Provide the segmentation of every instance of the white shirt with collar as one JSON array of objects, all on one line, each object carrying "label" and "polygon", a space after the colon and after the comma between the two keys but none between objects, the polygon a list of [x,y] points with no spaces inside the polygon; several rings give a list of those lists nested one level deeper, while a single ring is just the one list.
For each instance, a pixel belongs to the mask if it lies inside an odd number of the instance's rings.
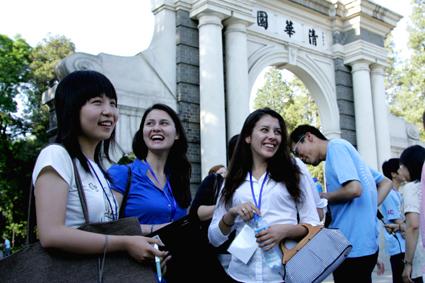
[{"label": "white shirt with collar", "polygon": [[[261,212],[264,220],[271,226],[275,224],[298,224],[297,217],[297,207],[299,212],[300,223],[307,223],[313,225],[319,225],[320,223],[308,177],[306,177],[311,175],[305,173],[304,167],[300,167],[300,186],[302,193],[302,201],[297,205],[288,192],[285,184],[276,182],[269,178],[264,186],[261,204]],[[271,270],[263,260],[261,248],[258,247],[247,265],[233,256],[227,271],[230,276],[236,280],[242,282],[282,282],[282,277]],[[227,240],[228,236],[223,234],[219,227],[219,223],[223,216],[227,211],[223,202],[219,201],[216,206],[212,220],[209,227],[208,236],[212,245],[218,246]],[[252,196],[249,175],[248,173],[244,182],[238,187],[233,196],[233,207],[249,201],[255,203]],[[258,202],[262,182],[266,176],[266,173],[257,180],[253,177],[253,188],[255,196]],[[232,230],[236,229],[237,235],[246,223],[238,216],[235,220]]]}]

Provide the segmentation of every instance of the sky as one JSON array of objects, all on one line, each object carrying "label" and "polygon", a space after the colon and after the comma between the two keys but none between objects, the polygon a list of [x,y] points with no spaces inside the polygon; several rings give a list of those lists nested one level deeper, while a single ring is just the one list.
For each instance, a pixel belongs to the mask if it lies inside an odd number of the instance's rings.
[{"label": "sky", "polygon": [[[0,11],[2,11],[0,19],[0,33],[12,37],[19,34],[33,47],[49,35],[63,35],[70,39],[76,46],[76,51],[93,54],[104,53],[126,56],[134,55],[146,49],[149,45],[153,32],[154,21],[150,6],[151,0],[75,0],[71,1],[51,0],[0,0]],[[410,11],[409,0],[372,0],[404,16],[395,29],[396,47],[401,53],[405,53],[407,39],[406,24]]]}]

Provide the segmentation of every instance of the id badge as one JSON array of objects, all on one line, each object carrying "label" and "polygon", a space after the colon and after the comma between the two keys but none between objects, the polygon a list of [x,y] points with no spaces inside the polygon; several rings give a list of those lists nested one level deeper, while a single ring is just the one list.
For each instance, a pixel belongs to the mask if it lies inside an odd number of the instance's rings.
[{"label": "id badge", "polygon": [[243,228],[235,238],[229,247],[228,252],[240,260],[245,264],[247,264],[255,252],[258,247],[258,243],[256,242],[255,233],[253,229],[249,225],[245,224]]}]

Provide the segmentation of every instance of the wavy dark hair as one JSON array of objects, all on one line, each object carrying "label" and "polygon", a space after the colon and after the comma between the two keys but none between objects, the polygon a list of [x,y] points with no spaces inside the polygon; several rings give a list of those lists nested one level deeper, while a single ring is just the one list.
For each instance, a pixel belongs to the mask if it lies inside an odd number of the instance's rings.
[{"label": "wavy dark hair", "polygon": [[291,156],[288,145],[288,137],[286,125],[281,115],[269,108],[262,108],[253,112],[246,118],[237,142],[235,150],[231,159],[222,195],[226,207],[232,206],[232,198],[234,193],[237,189],[244,181],[248,172],[252,169],[253,161],[252,153],[250,145],[244,140],[251,135],[256,124],[263,116],[268,115],[278,120],[281,129],[282,141],[276,153],[269,159],[267,168],[270,178],[277,182],[283,182],[286,186],[289,193],[297,203],[302,197],[299,185],[300,179],[300,170],[295,161]]},{"label": "wavy dark hair", "polygon": [[160,110],[166,112],[172,119],[175,125],[177,135],[179,136],[179,139],[175,140],[173,146],[172,146],[168,155],[165,167],[166,173],[170,181],[173,194],[176,200],[181,207],[186,208],[189,206],[191,199],[190,188],[191,166],[186,155],[187,154],[188,144],[184,129],[180,120],[175,111],[167,105],[161,104],[155,104],[146,110],[142,118],[139,129],[134,136],[132,144],[133,151],[137,158],[141,160],[145,159],[148,153],[148,149],[143,137],[143,129],[147,115],[153,110]]},{"label": "wavy dark hair", "polygon": [[[84,155],[79,144],[78,137],[85,134],[82,131],[80,120],[80,111],[84,104],[92,98],[105,96],[111,99],[117,100],[116,90],[108,78],[99,72],[87,70],[74,71],[61,80],[56,89],[55,94],[55,108],[57,120],[57,134],[55,142],[63,145],[68,152],[71,158],[77,158],[80,162],[85,171],[90,172],[87,158]],[[111,144],[115,144],[115,128],[108,139],[102,141],[96,146],[94,158],[106,177],[108,176],[101,163],[102,157],[104,157],[110,161],[109,151]]]}]

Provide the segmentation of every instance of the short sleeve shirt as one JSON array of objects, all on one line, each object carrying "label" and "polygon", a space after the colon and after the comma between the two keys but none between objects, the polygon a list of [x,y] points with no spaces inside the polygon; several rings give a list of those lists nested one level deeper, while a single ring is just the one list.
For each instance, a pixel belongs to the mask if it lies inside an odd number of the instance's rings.
[{"label": "short sleeve shirt", "polygon": [[[420,182],[409,182],[404,186],[403,190],[404,214],[411,213],[415,213],[420,214],[420,204],[422,197],[421,186]],[[415,252],[412,265],[412,278],[422,277],[422,268],[425,263],[425,251],[422,245],[422,238],[420,232],[419,234]]]},{"label": "short sleeve shirt", "polygon": [[330,204],[332,219],[329,227],[339,229],[346,236],[353,246],[352,250],[348,257],[359,257],[374,254],[378,249],[378,234],[379,232],[376,215],[377,211],[377,184],[383,180],[383,175],[367,166],[353,146],[348,142],[342,139],[334,139],[329,141],[327,148],[325,171],[326,187],[329,192],[334,192],[340,190],[345,183],[352,181],[360,181],[362,192],[360,196],[347,202]]},{"label": "short sleeve shirt", "polygon": [[[383,202],[381,206],[381,211],[384,218],[383,219],[385,223],[389,223],[393,222],[398,219],[403,220],[402,209],[401,196],[399,192],[393,189],[392,189]],[[405,252],[405,240],[399,231],[394,234],[390,234],[383,228],[385,240],[385,249],[388,255],[392,256],[398,254]],[[394,235],[397,237],[395,239]]]},{"label": "short sleeve shirt", "polygon": [[[49,167],[53,168],[68,185],[68,197],[66,207],[65,226],[77,228],[85,223],[84,217],[76,184],[72,161],[68,153],[65,148],[56,144],[48,146],[41,151],[37,159],[32,176],[32,182],[35,184],[40,173],[44,168]],[[79,173],[84,191],[88,209],[89,219],[91,223],[112,221],[117,214],[118,207],[109,185],[102,172],[96,163],[91,161],[91,167],[95,170],[95,174],[87,172],[81,165],[78,159],[75,159],[77,169]],[[98,176],[99,180],[95,177]]]},{"label": "short sleeve shirt", "polygon": [[181,218],[187,214],[186,209],[182,208],[175,200],[171,186],[166,185],[161,189],[156,186],[147,175],[149,166],[142,160],[137,159],[129,165],[114,165],[109,168],[108,172],[112,180],[112,189],[124,195],[128,178],[128,166],[130,166],[132,173],[132,178],[126,206],[124,214],[127,217],[138,217],[140,224],[161,224],[175,221]]}]

